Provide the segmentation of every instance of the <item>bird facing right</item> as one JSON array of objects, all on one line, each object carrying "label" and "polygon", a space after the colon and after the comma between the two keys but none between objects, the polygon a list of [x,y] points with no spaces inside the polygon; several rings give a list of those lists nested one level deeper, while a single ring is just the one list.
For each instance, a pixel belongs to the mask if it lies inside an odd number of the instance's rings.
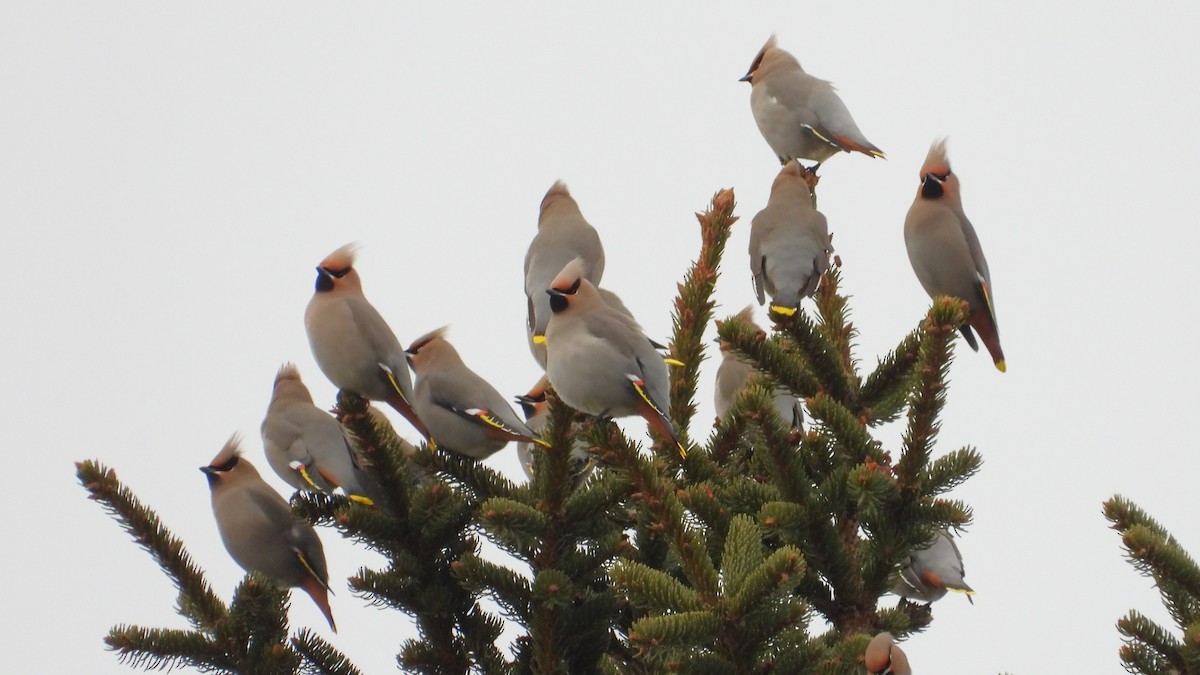
[{"label": "bird facing right", "polygon": [[831,83],[808,74],[794,56],[776,46],[776,39],[773,34],[756,56],[748,72],[741,80],[752,84],[751,103],[752,113],[761,133],[782,164],[793,160],[806,159],[816,161],[818,166],[807,169],[813,174],[821,163],[836,153],[854,151],[873,157],[884,158],[884,153],[864,136]]},{"label": "bird facing right", "polygon": [[944,139],[934,142],[920,171],[921,184],[905,219],[904,236],[910,262],[922,286],[931,297],[951,296],[967,301],[969,308],[967,323],[959,329],[972,350],[979,351],[972,329],[977,332],[993,359],[996,369],[1006,372],[1006,364],[999,340],[990,272],[976,232],[963,210],[958,175],[951,171]]}]

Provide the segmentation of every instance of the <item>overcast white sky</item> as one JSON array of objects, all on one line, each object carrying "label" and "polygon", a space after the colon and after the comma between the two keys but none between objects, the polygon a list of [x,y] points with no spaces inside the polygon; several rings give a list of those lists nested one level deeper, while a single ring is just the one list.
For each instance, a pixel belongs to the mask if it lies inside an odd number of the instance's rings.
[{"label": "overcast white sky", "polygon": [[[6,260],[0,428],[11,464],[2,498],[7,519],[0,573],[8,588],[0,628],[12,672],[127,673],[100,641],[112,624],[183,627],[167,577],[75,483],[73,461],[99,457],[161,515],[227,597],[243,575],[219,544],[200,467],[235,429],[247,435],[249,456],[265,471],[257,431],[279,363],[294,360],[321,406],[336,394],[312,361],[301,322],[319,259],[341,244],[358,240],[365,291],[404,342],[443,324],[468,363],[504,393],[524,393],[540,375],[524,344],[521,266],[544,190],[564,178],[607,247],[605,285],[620,293],[651,335],[666,338],[673,288],[699,247],[694,213],[721,187],[735,187],[741,215],[717,292],[723,317],[753,299],[746,256],[750,217],[763,206],[778,164],[755,127],[742,74],[772,31],[811,73],[833,80],[867,136],[889,154],[887,162],[842,154],[827,161],[818,195],[841,257],[864,364],[888,350],[921,318],[929,305],[903,250],[902,225],[929,142],[946,134],[966,205],[989,258],[1008,374],[960,344],[938,451],[974,443],[986,457],[982,473],[953,493],[975,508],[976,522],[960,542],[977,604],[955,596],[936,604],[933,627],[904,645],[919,673],[1119,673],[1115,621],[1132,607],[1166,621],[1157,593],[1125,563],[1099,503],[1117,491],[1138,501],[1200,555],[1195,483],[1200,464],[1190,432],[1197,376],[1193,331],[1197,133],[1195,4],[1007,2],[990,4],[786,3],[706,9],[671,3],[539,7],[529,3],[264,3],[43,2],[0,5],[0,248]],[[336,644],[367,673],[389,672],[411,623],[400,613],[372,609],[345,589],[343,578],[379,559],[322,530],[335,585]],[[707,363],[693,437],[707,438],[715,358]],[[293,623],[329,633],[310,600],[294,597]],[[512,446],[487,462],[520,477]]]}]

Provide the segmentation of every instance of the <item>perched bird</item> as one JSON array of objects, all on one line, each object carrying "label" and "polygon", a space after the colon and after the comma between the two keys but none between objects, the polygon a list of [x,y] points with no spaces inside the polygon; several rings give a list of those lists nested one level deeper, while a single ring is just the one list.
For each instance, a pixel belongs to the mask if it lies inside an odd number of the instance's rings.
[{"label": "perched bird", "polygon": [[530,349],[542,370],[546,367],[545,331],[551,314],[549,299],[545,291],[562,267],[577,257],[581,258],[585,277],[595,285],[599,285],[605,266],[604,250],[597,232],[584,218],[576,202],[561,180],[551,186],[541,202],[537,234],[531,243],[524,262],[525,290],[528,306],[527,326],[530,336]]},{"label": "perched bird", "polygon": [[971,597],[975,592],[963,579],[965,573],[961,553],[948,532],[943,529],[939,529],[934,540],[928,547],[912,551],[907,561],[897,574],[891,592],[902,597],[928,602],[939,600],[950,591],[964,593],[972,603]]},{"label": "perched bird", "polygon": [[931,297],[942,295],[953,296],[966,301],[970,307],[967,322],[960,330],[970,347],[979,351],[972,329],[977,333],[989,352],[998,370],[1006,371],[1004,356],[1000,345],[989,268],[975,230],[963,211],[958,175],[951,172],[944,139],[934,142],[920,171],[921,185],[907,215],[904,226],[905,241],[911,264],[922,286]]},{"label": "perched bird", "polygon": [[199,467],[208,479],[214,515],[222,541],[234,561],[247,572],[256,571],[287,587],[299,587],[310,595],[336,633],[336,627],[328,600],[329,577],[322,545],[312,527],[294,517],[288,503],[265,483],[255,468],[241,455],[239,435],[234,434],[208,466]]},{"label": "perched bird", "polygon": [[[716,415],[723,418],[731,408],[738,394],[744,389],[755,370],[751,364],[732,350],[729,344],[719,341],[722,359],[717,371],[714,390]],[[800,400],[785,387],[775,387],[772,398],[781,419],[795,429],[802,428],[803,414]],[[753,308],[747,305],[737,316],[758,328],[753,319]]]},{"label": "perched bird", "polygon": [[546,291],[550,296],[550,306],[553,313],[546,332],[548,353],[546,373],[560,398],[575,409],[590,415],[606,417],[642,416],[657,432],[676,446],[683,457],[686,453],[666,412],[669,401],[669,379],[665,362],[635,321],[604,303],[594,285],[585,276],[584,262],[577,258],[568,263],[553,280]]},{"label": "perched bird", "polygon": [[882,632],[873,637],[867,646],[864,658],[864,664],[869,674],[876,675],[911,675],[912,671],[905,654],[901,648],[895,644],[893,636],[888,632]]},{"label": "perched bird", "polygon": [[769,293],[772,299],[771,309],[788,316],[794,314],[801,300],[814,294],[822,276],[828,268],[833,249],[825,216],[813,207],[810,189],[797,162],[788,162],[773,181],[768,203],[752,220],[749,249],[751,271],[759,305],[765,304],[765,294]]},{"label": "perched bird", "polygon": [[840,151],[856,151],[869,156],[884,158],[884,153],[863,135],[831,83],[812,76],[804,71],[795,57],[776,46],[776,39],[773,34],[756,56],[747,73],[741,80],[752,84],[751,107],[756,123],[768,144],[782,163],[807,158],[818,163],[807,172],[814,173],[821,162]]},{"label": "perched bird", "polygon": [[389,326],[363,295],[360,276],[354,267],[354,245],[348,244],[336,250],[324,259],[317,268],[316,290],[306,309],[305,326],[314,357],[322,371],[335,386],[371,400],[387,402],[411,423],[427,439],[429,433],[411,405],[413,390],[402,347]]},{"label": "perched bird", "polygon": [[522,421],[500,393],[464,364],[456,349],[445,339],[443,327],[420,337],[405,351],[417,378],[413,402],[414,408],[427,426],[433,442],[465,456],[482,459],[500,450],[511,441],[524,441],[545,444]]},{"label": "perched bird", "polygon": [[345,431],[336,419],[315,406],[309,391],[302,381],[295,365],[286,362],[276,375],[271,401],[261,427],[265,452],[269,465],[287,483],[300,490],[331,493],[340,489],[351,499],[369,505],[374,504],[377,487],[363,470],[354,448]]},{"label": "perched bird", "polygon": [[[544,375],[529,392],[516,398],[516,402],[521,406],[528,428],[540,434],[547,421],[549,407],[546,390],[548,378]],[[588,453],[589,444],[582,439],[576,438],[570,454],[575,474],[582,480],[591,472],[591,459]],[[517,446],[518,457],[527,477],[532,480],[536,469],[533,442],[519,442]]]}]

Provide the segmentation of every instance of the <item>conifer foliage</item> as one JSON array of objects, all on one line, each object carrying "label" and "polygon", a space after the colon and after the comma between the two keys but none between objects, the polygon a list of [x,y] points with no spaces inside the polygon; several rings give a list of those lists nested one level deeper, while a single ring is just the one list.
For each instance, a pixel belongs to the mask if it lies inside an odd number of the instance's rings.
[{"label": "conifer foliage", "polygon": [[1146,675],[1191,675],[1200,673],[1200,568],[1168,531],[1134,503],[1118,495],[1103,503],[1104,514],[1121,536],[1130,564],[1142,574],[1153,579],[1165,606],[1181,634],[1177,635],[1135,610],[1131,611],[1117,622],[1117,628],[1125,640],[1119,655],[1127,672]]},{"label": "conifer foliage", "polygon": [[[366,601],[399,610],[413,619],[420,637],[399,645],[398,664],[404,672],[446,675],[466,673],[863,673],[862,653],[870,636],[884,629],[902,639],[931,625],[930,606],[903,601],[878,605],[910,551],[930,544],[938,528],[958,528],[971,522],[970,508],[946,495],[979,470],[982,459],[973,448],[934,453],[956,330],[965,320],[965,302],[939,297],[914,331],[866,372],[853,351],[856,336],[836,266],[824,276],[812,311],[807,305],[791,316],[771,315],[777,323],[768,336],[737,316],[715,322],[718,338],[762,371],[703,442],[697,441],[696,396],[722,256],[735,221],[733,191],[723,189],[699,218],[701,248],[674,301],[671,358],[684,364],[671,370],[671,414],[688,453],[657,441],[646,448],[611,421],[584,418],[550,394],[550,414],[532,481],[516,483],[471,459],[405,443],[362,399],[342,391],[337,402],[339,419],[355,435],[385,498],[372,507],[335,496],[299,493],[291,499],[294,513],[314,524],[332,528],[386,557],[383,569],[361,569],[348,580],[351,590]],[[347,657],[307,629],[288,639],[287,596],[259,575],[247,575],[228,606],[215,594],[176,538],[103,465],[84,461],[77,471],[84,486],[160,564],[179,589],[178,610],[192,625],[191,632],[116,626],[106,640],[129,664],[142,667],[193,666],[205,671],[248,673],[357,673]],[[804,398],[806,428],[793,430],[770,402],[776,384]],[[888,450],[872,435],[881,425],[901,420],[905,427],[902,444]],[[595,470],[582,476],[569,455],[576,440],[586,440]],[[479,536],[488,538],[518,563],[481,557]],[[496,646],[506,621],[518,625],[520,634],[512,646]],[[479,600],[495,599],[503,616],[486,612]]]}]

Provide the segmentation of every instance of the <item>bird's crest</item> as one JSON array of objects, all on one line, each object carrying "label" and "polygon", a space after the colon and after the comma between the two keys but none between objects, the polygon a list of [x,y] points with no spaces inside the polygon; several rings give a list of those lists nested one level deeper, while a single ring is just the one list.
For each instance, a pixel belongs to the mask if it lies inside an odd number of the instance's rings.
[{"label": "bird's crest", "polygon": [[950,165],[946,148],[947,138],[941,138],[933,142],[924,163],[921,168],[920,175],[923,181],[925,176],[931,173],[943,180],[950,171]]},{"label": "bird's crest", "polygon": [[540,207],[540,213],[544,213],[552,202],[559,198],[564,197],[570,199],[572,198],[566,184],[560,179],[553,184],[547,192],[542,201]]},{"label": "bird's crest", "polygon": [[340,247],[331,253],[324,259],[320,262],[320,267],[330,270],[339,270],[352,268],[355,262],[357,250],[361,246],[356,242],[351,242]]},{"label": "bird's crest", "polygon": [[278,369],[274,384],[278,385],[282,380],[291,380],[300,381],[300,377],[297,366],[290,362],[286,362]]},{"label": "bird's crest", "polygon": [[241,437],[240,433],[234,432],[226,442],[220,451],[213,459],[208,466],[219,468],[232,463],[235,458],[239,458],[243,455],[243,451],[241,447]]},{"label": "bird's crest", "polygon": [[584,275],[584,262],[582,257],[576,257],[563,268],[551,283],[551,288],[560,292],[570,294],[575,292],[578,288],[580,282]]},{"label": "bird's crest", "polygon": [[768,50],[776,48],[777,36],[773,33],[768,40],[759,51],[756,55],[746,75],[743,79],[749,81],[755,72],[760,66]]},{"label": "bird's crest", "polygon": [[411,355],[415,355],[423,348],[435,340],[439,339],[444,340],[444,336],[448,329],[448,325],[441,327],[429,332],[415,340],[406,351]]}]

